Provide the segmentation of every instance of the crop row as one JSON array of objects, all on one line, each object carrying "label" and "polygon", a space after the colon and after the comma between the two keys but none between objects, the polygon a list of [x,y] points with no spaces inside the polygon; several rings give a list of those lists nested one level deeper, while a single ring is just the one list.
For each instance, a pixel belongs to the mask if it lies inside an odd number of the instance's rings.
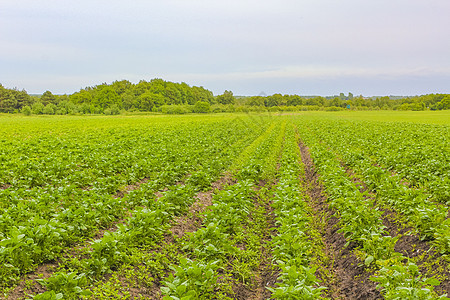
[{"label": "crop row", "polygon": [[443,126],[421,124],[359,121],[342,121],[316,120],[308,125],[318,136],[344,155],[348,150],[352,152],[352,160],[363,159],[398,175],[401,179],[406,181],[411,187],[420,188],[425,188],[434,201],[450,204],[450,158],[447,138],[449,130]]},{"label": "crop row", "polygon": [[[127,219],[126,224],[118,224],[116,231],[106,231],[101,239],[95,240],[92,243],[88,258],[82,259],[75,261],[71,260],[71,267],[76,267],[77,271],[76,278],[86,278],[69,290],[63,279],[69,276],[72,272],[68,273],[64,271],[58,272],[43,282],[47,289],[47,291],[34,297],[34,299],[50,299],[55,295],[59,295],[65,299],[78,297],[82,295],[88,295],[91,293],[85,288],[89,283],[97,279],[101,279],[103,275],[110,272],[125,263],[130,262],[134,249],[150,249],[162,240],[170,225],[171,220],[176,216],[186,212],[187,208],[194,202],[194,187],[189,185],[183,185],[179,186],[175,186],[165,192],[163,197],[149,201],[147,206],[143,208],[139,208],[131,212],[131,217]],[[52,282],[59,282],[62,284],[54,285]]]},{"label": "crop row", "polygon": [[[122,264],[126,262],[129,254],[125,249],[137,246],[130,243],[134,240],[145,241],[144,237],[135,235],[143,229],[136,229],[130,226],[134,224],[132,221],[134,217],[127,222],[130,224],[119,226],[118,230],[111,232],[106,232],[103,238],[93,243],[92,248],[91,258],[82,262],[77,265],[81,273],[89,278],[100,278],[105,272],[109,272],[111,268],[116,269]],[[151,183],[144,183],[140,188],[125,195],[124,200],[128,202],[134,203],[134,205],[145,205],[148,211],[155,215],[154,209],[149,209],[149,205],[152,205],[152,200],[143,201],[155,191],[151,187]],[[266,157],[267,147],[272,140],[270,139],[264,139],[264,148],[259,145],[255,145],[249,148],[256,148],[256,153],[261,152],[259,156]],[[170,202],[164,202],[165,196],[162,201],[161,208],[164,207],[169,216],[173,214],[171,210],[182,204],[173,206]],[[60,293],[65,292],[61,289],[51,290],[50,284],[50,289],[47,293],[38,297],[47,297],[53,293]],[[175,200],[190,204],[187,200],[189,197],[184,199],[178,195],[168,198]],[[191,179],[196,176],[195,172],[187,181],[187,186],[191,183],[198,183]],[[63,273],[58,273],[47,281],[49,282],[54,280]],[[280,136],[275,132],[268,131],[271,133],[270,137]],[[148,223],[146,227],[154,227],[159,225]],[[158,230],[165,230],[161,222]],[[136,210],[131,215],[137,215]],[[152,236],[159,236],[155,232]],[[194,187],[199,188],[198,184]],[[156,214],[158,217],[162,214]],[[158,231],[160,235],[162,231]]]},{"label": "crop row", "polygon": [[280,162],[280,168],[273,198],[273,205],[276,218],[277,230],[278,234],[273,239],[273,258],[281,270],[281,274],[278,278],[277,288],[269,288],[272,292],[272,298],[277,299],[321,299],[323,292],[326,288],[320,285],[320,281],[315,275],[317,268],[311,265],[311,259],[314,254],[313,242],[309,230],[312,220],[303,198],[304,192],[300,190],[299,183],[299,179],[302,165],[299,164],[299,154],[294,131],[292,126],[289,126],[287,131],[284,150]]},{"label": "crop row", "polygon": [[234,185],[214,196],[212,206],[205,215],[203,222],[203,227],[188,235],[182,246],[186,253],[179,263],[171,267],[174,271],[165,281],[165,286],[161,289],[164,294],[171,299],[208,299],[212,297],[225,298],[234,293],[232,283],[251,284],[261,260],[262,233],[265,229],[264,206],[261,202],[263,191],[255,192],[254,184],[262,180],[271,180],[274,175],[277,162],[283,146],[286,123],[273,122],[264,134],[246,149],[232,167],[232,171],[240,181]]},{"label": "crop row", "polygon": [[[94,188],[88,190],[80,188],[75,185],[70,185],[63,187],[56,187],[48,185],[43,187],[35,187],[29,190],[15,186],[0,191],[4,201],[2,203],[5,207],[0,218],[1,239],[0,246],[0,262],[2,266],[0,273],[3,285],[14,282],[20,274],[33,270],[37,264],[55,258],[66,247],[85,237],[89,236],[99,228],[107,226],[119,218],[124,217],[126,210],[132,209],[138,205],[148,204],[148,196],[153,195],[158,190],[181,179],[188,171],[192,172],[188,177],[186,181],[197,188],[207,187],[211,181],[219,175],[222,170],[259,132],[240,128],[235,122],[226,124],[222,127],[217,126],[215,134],[203,134],[199,136],[212,136],[211,144],[208,140],[197,142],[192,142],[178,149],[180,155],[174,156],[169,152],[165,164],[173,164],[177,167],[166,168],[157,173],[140,189],[123,198],[111,196]],[[248,136],[231,135],[229,129]],[[114,191],[118,188],[114,185]],[[195,146],[192,151],[191,146]]]},{"label": "crop row", "polygon": [[[357,147],[348,143],[348,139],[343,139],[331,134],[322,132],[316,127],[313,133],[331,148],[333,152],[343,160],[345,164],[357,171],[371,190],[376,191],[376,195],[377,201],[386,204],[402,214],[410,224],[418,230],[423,239],[433,240],[437,248],[443,253],[450,253],[450,219],[447,218],[448,210],[448,205],[440,205],[432,201],[429,192],[425,190],[407,186],[402,184],[400,175],[393,175],[388,171],[374,164],[370,157],[366,155]],[[447,193],[450,186],[446,185]],[[443,179],[448,178],[443,175]],[[312,128],[311,124],[308,128]]]},{"label": "crop row", "polygon": [[[386,299],[395,299],[404,298],[411,299],[415,297],[421,299],[437,299],[432,287],[440,283],[433,278],[427,279],[420,274],[417,266],[410,260],[393,249],[398,238],[388,236],[381,218],[382,212],[376,208],[372,198],[365,198],[346,173],[334,154],[327,149],[327,145],[321,142],[319,138],[306,128],[304,124],[300,124],[299,129],[301,137],[308,146],[318,172],[320,174],[329,199],[329,205],[337,211],[340,222],[340,230],[348,240],[348,244],[353,241],[358,246],[356,254],[363,260],[365,265],[374,267],[378,270],[372,280],[379,282],[379,286]],[[444,295],[440,298],[445,299]]]}]

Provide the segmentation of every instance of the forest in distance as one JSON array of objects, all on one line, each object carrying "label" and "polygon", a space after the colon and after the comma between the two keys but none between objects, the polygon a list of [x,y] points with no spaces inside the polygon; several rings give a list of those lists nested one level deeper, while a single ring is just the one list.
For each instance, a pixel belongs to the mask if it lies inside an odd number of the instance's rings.
[{"label": "forest in distance", "polygon": [[141,80],[137,85],[127,80],[115,81],[110,84],[105,83],[91,87],[87,87],[72,94],[57,95],[47,91],[40,95],[30,95],[24,90],[7,88],[0,84],[0,113],[22,113],[26,115],[53,115],[96,114],[115,115],[128,112],[156,112],[168,114],[238,112],[291,111],[305,111],[376,110],[410,110],[414,111],[450,109],[450,94],[430,94],[418,96],[402,97],[371,97],[355,96],[351,93],[328,97],[273,94],[268,96],[253,96],[245,97],[233,95],[232,91],[225,90],[223,94],[214,96],[212,92],[204,87],[190,86],[185,83],[176,83],[159,79],[153,79],[149,81]]}]

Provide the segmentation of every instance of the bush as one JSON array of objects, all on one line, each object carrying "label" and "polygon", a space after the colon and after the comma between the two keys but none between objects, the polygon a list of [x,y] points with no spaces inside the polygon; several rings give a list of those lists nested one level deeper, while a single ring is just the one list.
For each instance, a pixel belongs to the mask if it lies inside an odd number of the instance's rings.
[{"label": "bush", "polygon": [[44,107],[44,105],[40,102],[36,102],[32,105],[31,109],[33,114],[42,114]]},{"label": "bush", "polygon": [[210,108],[211,109],[209,102],[199,101],[195,103],[193,110],[193,112],[198,113],[206,113],[210,112]]},{"label": "bush", "polygon": [[51,115],[55,114],[55,113],[57,106],[51,103],[47,105],[46,105],[43,110],[43,114]]},{"label": "bush", "polygon": [[326,111],[340,111],[344,110],[343,108],[334,106],[329,106],[331,107],[327,107],[323,110]]},{"label": "bush", "polygon": [[21,111],[24,115],[28,116],[32,114],[32,110],[30,106],[26,105],[27,106],[22,107]]},{"label": "bush", "polygon": [[210,111],[215,112],[213,113],[227,112],[225,113],[235,112],[236,110],[235,106],[233,105],[213,104],[215,105],[212,105]]},{"label": "bush", "polygon": [[164,105],[159,108],[159,111],[165,114],[184,114],[192,112],[192,110],[190,106],[188,105]]},{"label": "bush", "polygon": [[106,109],[105,108],[104,114],[111,115],[119,115],[120,113],[121,112],[119,107],[117,107],[119,106],[115,104],[110,107]]}]

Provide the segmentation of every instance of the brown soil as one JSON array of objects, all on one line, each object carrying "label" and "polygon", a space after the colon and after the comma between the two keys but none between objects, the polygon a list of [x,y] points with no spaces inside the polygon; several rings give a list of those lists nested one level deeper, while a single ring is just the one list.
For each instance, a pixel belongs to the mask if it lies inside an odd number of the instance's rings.
[{"label": "brown soil", "polygon": [[[36,281],[39,279],[49,278],[53,274],[55,270],[58,266],[58,262],[52,261],[53,262],[48,262],[41,265],[32,273],[28,274],[25,279],[21,280],[14,290],[10,293],[6,299],[14,300],[19,299],[25,299],[27,296],[27,294],[37,294],[41,293],[45,291],[44,287]],[[27,282],[30,284],[27,287]]]},{"label": "brown soil", "polygon": [[256,292],[247,299],[257,300],[262,299],[270,299],[271,293],[266,287],[274,288],[276,287],[275,283],[276,283],[279,276],[279,270],[275,268],[272,261],[273,257],[272,258],[271,249],[267,248],[267,243],[272,240],[272,237],[277,234],[276,230],[275,221],[275,216],[273,212],[273,208],[268,204],[266,206],[266,214],[265,212],[266,219],[267,229],[264,233],[263,240],[263,245],[261,251],[261,258],[262,260],[258,272],[259,273],[256,279]]},{"label": "brown soil", "polygon": [[5,190],[9,188],[10,187],[12,186],[9,184],[1,184],[0,187],[1,190]]},{"label": "brown soil", "polygon": [[335,280],[328,287],[327,295],[333,299],[383,299],[376,287],[375,283],[369,279],[373,274],[368,272],[361,266],[362,262],[358,260],[352,252],[354,245],[344,246],[347,242],[343,235],[337,232],[338,230],[339,218],[335,216],[335,211],[328,206],[327,202],[327,198],[311,157],[308,148],[300,141],[299,145],[301,152],[301,157],[302,161],[305,166],[305,176],[304,181],[307,186],[307,193],[310,199],[312,208],[317,215],[322,215],[325,223],[323,227],[323,240],[325,244],[327,255],[332,258],[333,263],[327,268],[335,274]]},{"label": "brown soil", "polygon": [[212,205],[212,200],[215,190],[221,190],[227,185],[231,185],[236,183],[228,174],[215,182],[211,186],[211,190],[204,192],[200,192],[195,196],[196,200],[190,207],[187,214],[179,217],[174,220],[173,225],[170,230],[172,234],[180,238],[188,232],[194,232],[201,226],[202,222],[201,216],[202,212],[204,212],[206,208]]}]

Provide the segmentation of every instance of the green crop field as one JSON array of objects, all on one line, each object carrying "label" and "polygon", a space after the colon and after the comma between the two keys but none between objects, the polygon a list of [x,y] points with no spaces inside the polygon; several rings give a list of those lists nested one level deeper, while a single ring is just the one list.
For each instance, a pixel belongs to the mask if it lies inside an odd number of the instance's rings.
[{"label": "green crop field", "polygon": [[300,112],[296,113],[96,116],[38,116],[0,115],[0,298],[9,299],[343,299],[446,299],[450,289],[450,146],[450,113],[445,111],[398,112],[394,111],[340,111],[336,112]]}]

